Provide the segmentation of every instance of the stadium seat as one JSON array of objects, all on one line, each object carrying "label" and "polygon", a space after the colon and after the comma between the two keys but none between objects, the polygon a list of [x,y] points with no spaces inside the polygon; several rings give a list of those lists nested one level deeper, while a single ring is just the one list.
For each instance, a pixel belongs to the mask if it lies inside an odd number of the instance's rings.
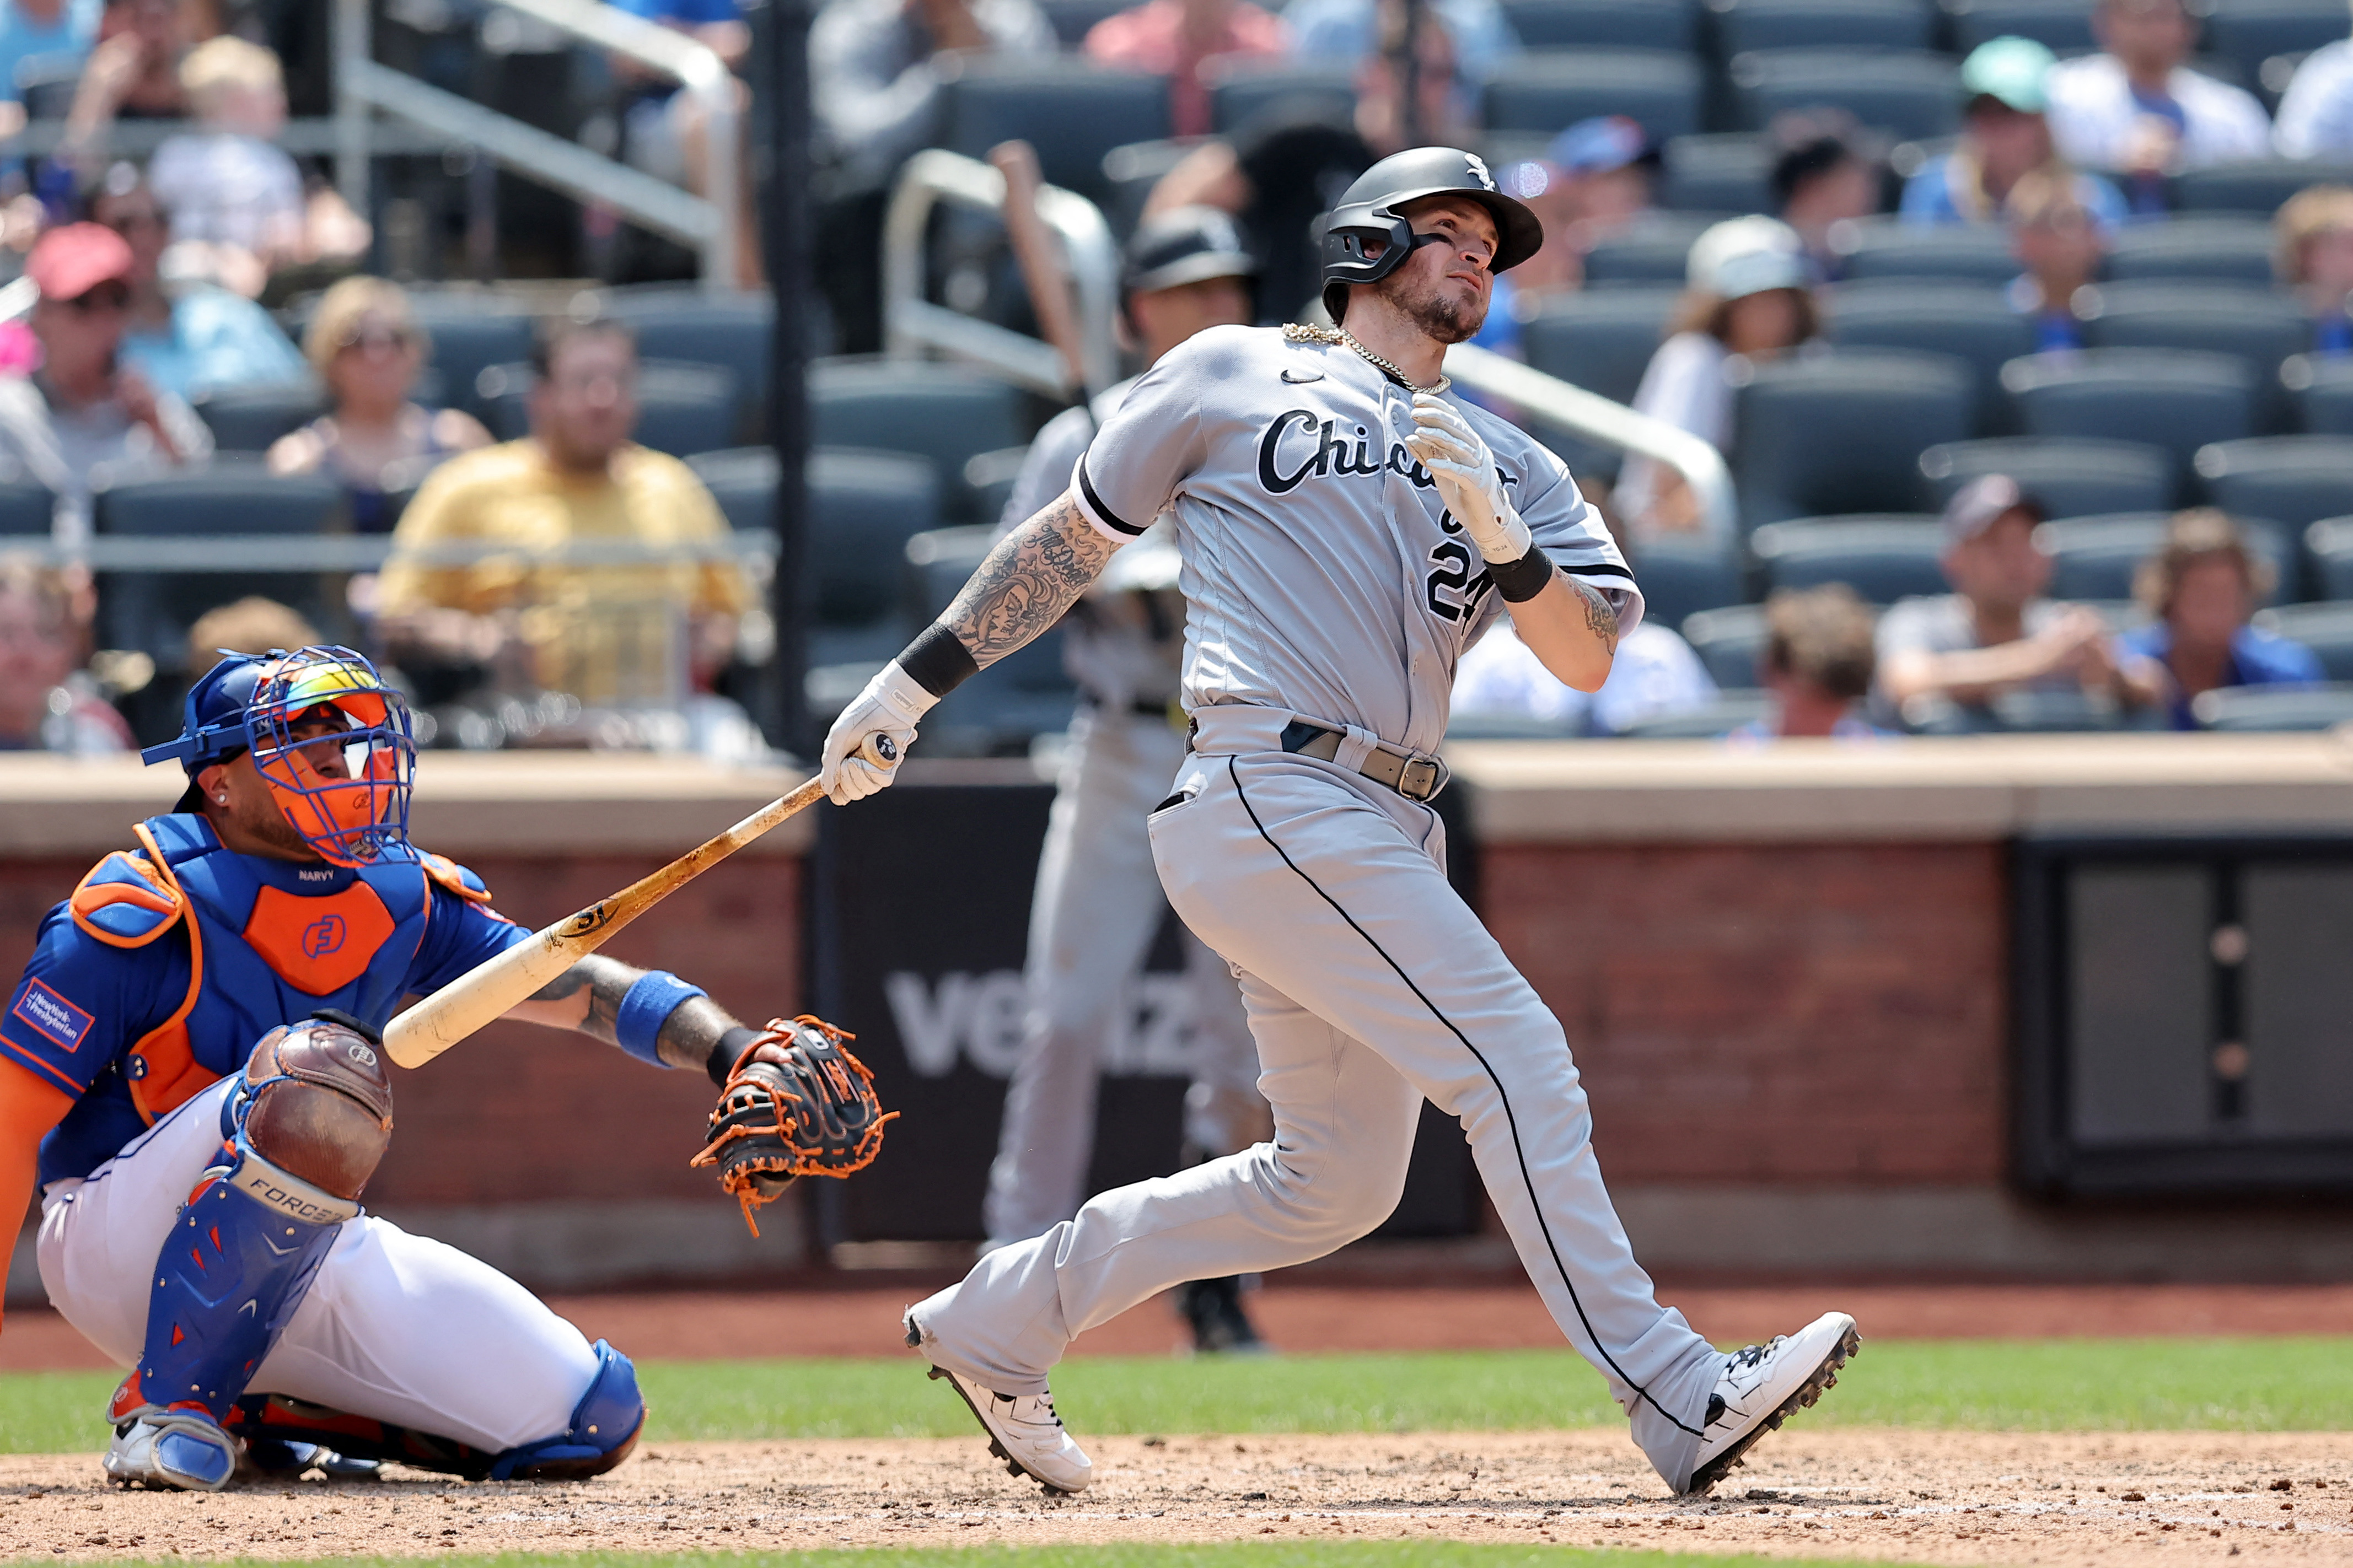
[{"label": "stadium seat", "polygon": [[[976,755],[1025,747],[1031,735],[1067,727],[1074,706],[1074,689],[1061,662],[1060,628],[1056,628],[995,663],[958,689],[956,706],[936,711],[925,724],[925,743],[940,741],[943,754]],[[914,535],[902,547],[904,614],[917,626],[936,617],[970,577],[994,541],[993,527],[945,528]]]},{"label": "stadium seat", "polygon": [[1596,243],[1585,257],[1586,286],[1598,289],[1623,284],[1682,286],[1688,274],[1688,254],[1691,245],[1713,222],[1715,215],[1651,213]]},{"label": "stadium seat", "polygon": [[1664,144],[1654,198],[1665,209],[1711,214],[1738,214],[1768,211],[1774,205],[1769,183],[1774,156],[1765,138],[1756,132],[1677,137]]},{"label": "stadium seat", "polygon": [[54,528],[56,498],[51,491],[29,479],[0,480],[0,538],[47,537]]},{"label": "stadium seat", "polygon": [[2254,401],[2250,414],[2257,429],[2285,429],[2291,416],[2290,402],[2278,375],[2281,365],[2309,344],[2311,329],[2300,304],[2288,295],[2228,284],[2182,281],[2108,284],[2099,287],[2084,312],[2084,338],[2091,349],[2188,350],[2235,356],[2246,365]]},{"label": "stadium seat", "polygon": [[1893,218],[1874,218],[1838,226],[1831,241],[1846,258],[1848,277],[1856,281],[1886,278],[1942,279],[2003,287],[2020,273],[2006,230],[1996,225],[1929,226],[1908,225]]},{"label": "stadium seat", "polygon": [[1505,61],[1484,89],[1484,122],[1491,131],[1551,133],[1594,115],[1624,114],[1637,121],[1654,142],[1700,131],[1703,80],[1699,62],[1688,54],[1654,49],[1591,48],[1521,54]]},{"label": "stadium seat", "polygon": [[2028,435],[2143,441],[2161,447],[2185,470],[2196,449],[2211,442],[2241,439],[2253,433],[2254,383],[2243,359],[2218,353],[2147,349],[2102,349],[2067,354],[2039,354],[2010,362],[2003,370],[2003,384],[2018,405],[2024,432]]},{"label": "stadium seat", "polygon": [[1842,346],[1892,348],[1945,354],[1967,363],[1975,384],[1978,428],[1998,427],[2007,400],[2000,381],[2002,364],[2034,350],[2033,328],[1995,287],[1942,280],[1873,279],[1843,286],[1827,293],[1829,332]]},{"label": "stadium seat", "polygon": [[1830,583],[1844,583],[1867,603],[1887,605],[1907,596],[1942,594],[1949,590],[1939,563],[1943,539],[1936,519],[1919,513],[1811,518],[1764,525],[1752,534],[1751,548],[1760,563],[1767,590],[1804,589]]},{"label": "stadium seat", "polygon": [[480,414],[475,390],[480,374],[490,367],[527,361],[533,352],[538,318],[504,296],[421,290],[411,293],[412,310],[429,340],[429,367],[438,374],[447,405]]},{"label": "stadium seat", "polygon": [[2232,515],[2268,518],[2300,537],[2308,526],[2319,521],[2353,514],[2353,437],[2304,436],[2252,439],[2208,446],[2195,454],[2194,466],[2209,500]]},{"label": "stadium seat", "polygon": [[821,361],[811,365],[808,383],[812,441],[826,446],[880,447],[928,458],[938,479],[943,524],[994,523],[995,516],[979,516],[980,502],[964,480],[965,466],[973,456],[1021,444],[1029,432],[1021,426],[1022,394],[1008,384],[976,371],[944,363],[877,358]]},{"label": "stadium seat", "polygon": [[1927,0],[1708,0],[1718,58],[1727,60],[1755,50],[1831,48],[1890,48],[1923,50],[1935,47],[1936,12]]},{"label": "stadium seat", "polygon": [[[738,444],[738,386],[733,374],[716,365],[645,358],[639,363],[637,389],[639,415],[634,439],[643,446],[678,457],[723,449]],[[528,397],[534,380],[529,364],[491,365],[476,378],[476,398],[485,423],[501,440],[516,440],[529,434]]]},{"label": "stadium seat", "polygon": [[920,458],[898,452],[820,447],[812,450],[808,467],[808,532],[805,547],[816,618],[811,634],[811,664],[833,665],[868,658],[878,663],[892,656],[919,624],[908,616],[897,563],[908,539],[939,525],[941,488],[930,463]]},{"label": "stadium seat", "polygon": [[[2059,600],[2118,601],[2132,597],[2134,576],[2139,565],[2161,548],[2169,519],[2167,513],[2068,518],[2045,524],[2037,536],[2054,559],[2050,595]],[[2265,519],[2238,518],[2249,548],[2274,567],[2274,588],[2264,603],[2274,602],[2296,582],[2296,562],[2291,552],[2288,532]]]},{"label": "stadium seat", "polygon": [[1502,0],[1502,8],[1524,48],[1531,50],[1603,47],[1631,47],[1688,53],[1697,47],[1697,7],[1684,0]]},{"label": "stadium seat", "polygon": [[1086,36],[1095,24],[1127,8],[1128,0],[1039,0],[1039,7],[1055,31],[1058,41],[1066,48],[1076,50],[1082,46]]},{"label": "stadium seat", "polygon": [[277,440],[328,411],[328,404],[322,389],[311,382],[217,388],[193,399],[191,405],[211,431],[217,451],[262,453]]},{"label": "stadium seat", "polygon": [[1739,129],[1760,130],[1784,111],[1826,106],[1844,110],[1862,123],[1908,141],[1949,136],[1958,130],[1960,107],[1957,64],[1948,57],[1923,50],[1841,48],[1756,50],[1735,58],[1727,68]]},{"label": "stadium seat", "polygon": [[1583,731],[1570,728],[1567,722],[1541,719],[1523,714],[1504,712],[1467,711],[1457,708],[1451,710],[1444,741],[1451,742],[1486,741],[1555,741],[1582,738]]},{"label": "stadium seat", "polygon": [[1321,105],[1345,120],[1352,113],[1356,100],[1356,67],[1347,63],[1304,64],[1233,58],[1224,61],[1211,61],[1208,68],[1212,128],[1217,133],[1230,133],[1271,105],[1295,100]]},{"label": "stadium seat", "polygon": [[668,287],[616,289],[606,295],[603,305],[609,313],[629,323],[638,336],[641,353],[662,360],[718,366],[733,375],[740,417],[733,435],[750,444],[766,440],[765,424],[775,320],[774,297],[765,291],[713,295],[698,289]]},{"label": "stadium seat", "polygon": [[2267,220],[2295,193],[2315,184],[2353,184],[2353,165],[2342,161],[2266,159],[2218,164],[2171,175],[2168,181],[2169,204],[2177,214],[2237,213],[2253,215]]},{"label": "stadium seat", "polygon": [[2192,711],[2199,723],[2208,730],[2249,732],[2290,732],[2327,731],[2353,721],[2353,685],[2326,684],[2310,687],[2228,687],[2201,693],[2191,701]]},{"label": "stadium seat", "polygon": [[[329,475],[273,476],[257,455],[226,455],[199,470],[101,485],[93,495],[92,531],[106,536],[196,538],[213,535],[311,536],[343,531],[349,520],[342,482]],[[146,651],[165,672],[183,668],[186,630],[205,611],[253,594],[290,605],[323,629],[335,622],[320,573],[220,572],[169,573],[101,573],[99,630],[105,647]]]},{"label": "stadium seat", "polygon": [[740,532],[765,531],[775,527],[775,506],[780,469],[774,448],[766,447],[748,447],[700,453],[688,458],[686,462],[713,496],[733,530]]},{"label": "stadium seat", "polygon": [[1990,39],[2007,35],[2031,37],[2063,54],[2080,54],[2097,47],[2090,24],[2097,0],[1944,0],[1950,17],[1957,48],[1964,55]]},{"label": "stadium seat", "polygon": [[1733,469],[1738,478],[1744,519],[1750,527],[1796,518],[1905,510],[1918,495],[1917,456],[1923,449],[1968,435],[1973,399],[1967,368],[1947,357],[1888,350],[1851,349],[1756,365],[1736,391]]},{"label": "stadium seat", "polygon": [[965,461],[962,479],[974,498],[976,512],[992,527],[1001,522],[1008,501],[1029,451],[1028,445],[977,454]]},{"label": "stadium seat", "polygon": [[2348,36],[2348,8],[2335,0],[2219,0],[2205,13],[2200,52],[2233,62],[2250,86],[2258,79],[2263,62],[2277,55],[2306,53]]},{"label": "stadium seat", "polygon": [[1044,180],[1102,202],[1110,195],[1102,161],[1113,147],[1168,137],[1171,128],[1167,81],[1159,76],[1101,68],[1073,58],[1038,59],[974,55],[944,65],[944,146],[977,159],[1009,138],[1028,141],[1037,152]]},{"label": "stadium seat", "polygon": [[1960,487],[1979,477],[1997,473],[2010,476],[2027,492],[2042,500],[2052,517],[2161,510],[2174,503],[2179,486],[2176,459],[2161,448],[2133,441],[2021,437],[1961,442],[1930,448],[1921,454],[1920,468],[1927,487],[1924,503],[1939,510]]},{"label": "stadium seat", "polygon": [[1650,361],[1662,342],[1665,326],[1680,293],[1676,289],[1622,287],[1568,293],[1549,300],[1522,328],[1523,352],[1529,365],[1619,403],[1630,403]]},{"label": "stadium seat", "polygon": [[2303,547],[2308,584],[2316,598],[2331,601],[2353,601],[2353,515],[2316,521],[2304,531]]},{"label": "stadium seat", "polygon": [[2353,682],[2353,603],[2312,603],[2280,605],[2259,612],[2253,621],[2259,628],[2293,640],[2313,650],[2319,658],[2327,677],[2331,682]]},{"label": "stadium seat", "polygon": [[1692,540],[1670,538],[1645,542],[1632,564],[1645,600],[1645,620],[1672,629],[1680,626],[1694,613],[1741,604],[1745,596],[1739,561],[1728,549]]},{"label": "stadium seat", "polygon": [[2274,240],[2268,222],[2243,216],[2218,216],[2127,225],[2115,235],[2105,269],[2109,279],[2129,283],[2180,279],[2237,283],[2265,289],[2274,283]]},{"label": "stadium seat", "polygon": [[1761,689],[1724,689],[1715,700],[1704,707],[1638,721],[1620,731],[1622,738],[1636,740],[1717,739],[1743,726],[1768,719],[1772,711],[1772,698]]},{"label": "stadium seat", "polygon": [[2282,363],[2279,379],[2296,408],[2299,424],[2306,432],[2317,435],[2353,436],[2353,358],[2299,354]]},{"label": "stadium seat", "polygon": [[1754,604],[1732,605],[1698,612],[1687,616],[1681,628],[1683,636],[1697,654],[1718,687],[1726,690],[1757,688],[1758,681],[1757,659],[1767,637],[1763,607]]}]

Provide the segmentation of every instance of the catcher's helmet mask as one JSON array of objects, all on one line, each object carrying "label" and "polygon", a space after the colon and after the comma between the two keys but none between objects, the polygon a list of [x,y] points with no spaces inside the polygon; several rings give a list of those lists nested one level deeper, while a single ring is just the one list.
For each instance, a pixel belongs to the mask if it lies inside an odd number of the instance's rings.
[{"label": "catcher's helmet mask", "polygon": [[[1527,205],[1498,190],[1485,162],[1476,154],[1454,148],[1423,147],[1394,154],[1376,163],[1352,184],[1327,217],[1323,237],[1323,302],[1335,322],[1345,319],[1348,285],[1376,283],[1401,267],[1412,251],[1441,237],[1416,234],[1399,209],[1430,196],[1454,195],[1478,203],[1488,211],[1497,227],[1497,245],[1488,269],[1497,275],[1528,259],[1542,246],[1542,224]],[[1378,255],[1367,255],[1368,245],[1381,246]]]}]

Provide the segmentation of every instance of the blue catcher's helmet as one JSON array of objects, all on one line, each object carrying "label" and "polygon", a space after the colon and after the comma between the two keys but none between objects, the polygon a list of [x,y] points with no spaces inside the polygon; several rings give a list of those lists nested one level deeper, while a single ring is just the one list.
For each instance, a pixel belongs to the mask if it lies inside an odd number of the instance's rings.
[{"label": "blue catcher's helmet", "polygon": [[259,655],[231,654],[197,680],[186,697],[182,735],[142,752],[144,763],[180,761],[192,783],[178,809],[192,812],[201,805],[193,781],[201,771],[248,752],[286,820],[313,850],[332,865],[357,867],[373,863],[389,847],[406,844],[416,750],[405,698],[385,684],[366,657],[343,647],[312,646]]}]

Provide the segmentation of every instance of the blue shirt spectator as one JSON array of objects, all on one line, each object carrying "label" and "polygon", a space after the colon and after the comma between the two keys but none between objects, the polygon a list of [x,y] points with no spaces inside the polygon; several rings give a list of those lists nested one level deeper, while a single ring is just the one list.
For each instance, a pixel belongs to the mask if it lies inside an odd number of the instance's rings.
[{"label": "blue shirt spectator", "polygon": [[2312,353],[2327,358],[2353,353],[2353,186],[2327,184],[2306,187],[2284,204],[2274,216],[2275,266],[2281,283],[2295,290],[2313,324]]},{"label": "blue shirt spectator", "polygon": [[2309,647],[2248,625],[2253,610],[2271,584],[2269,564],[2254,554],[2230,517],[2210,508],[2177,513],[2157,554],[2143,563],[2136,582],[2136,595],[2154,614],[2154,621],[2118,638],[2123,651],[2153,661],[2163,671],[2163,697],[2173,729],[2196,729],[2193,700],[2203,692],[2227,687],[2313,684],[2325,679],[2319,658]]},{"label": "blue shirt spectator", "polygon": [[22,102],[22,79],[28,67],[42,71],[72,68],[87,57],[94,44],[101,7],[98,0],[8,0],[0,13],[0,101]]},{"label": "blue shirt spectator", "polygon": [[[2326,678],[2317,656],[2302,643],[2250,626],[2242,626],[2230,637],[2221,678],[2207,689],[2223,687],[2317,684]],[[2175,643],[2171,628],[2161,623],[2152,623],[2122,634],[2118,643],[2126,651],[2170,666]],[[2173,729],[2192,730],[2199,727],[2190,708],[2193,695],[2177,684],[2168,696],[2168,713]]]},{"label": "blue shirt spectator", "polygon": [[169,293],[161,280],[161,260],[168,237],[168,224],[152,190],[129,165],[120,165],[90,205],[91,217],[121,237],[130,248],[130,319],[120,347],[121,357],[157,388],[185,399],[216,387],[306,381],[311,373],[303,358],[267,310],[253,301],[209,284]]},{"label": "blue shirt spectator", "polygon": [[2063,169],[2031,171],[2017,180],[2005,205],[2014,253],[2023,270],[2008,289],[2011,307],[2034,322],[2037,353],[2083,348],[2081,323],[2073,308],[2078,292],[2096,278],[2109,237],[2109,226],[2082,199],[2077,182],[2082,178]]},{"label": "blue shirt spectator", "polygon": [[[1898,211],[1906,222],[1927,225],[1997,220],[2016,182],[2029,173],[2061,168],[2046,114],[2045,81],[2057,58],[2043,44],[2023,37],[2003,37],[1979,46],[1963,64],[1960,79],[1964,100],[1964,132],[1952,152],[1923,166],[1905,184]],[[2125,220],[2127,209],[2122,195],[2106,181],[2084,174],[2077,179],[2078,200],[2110,227]]]}]

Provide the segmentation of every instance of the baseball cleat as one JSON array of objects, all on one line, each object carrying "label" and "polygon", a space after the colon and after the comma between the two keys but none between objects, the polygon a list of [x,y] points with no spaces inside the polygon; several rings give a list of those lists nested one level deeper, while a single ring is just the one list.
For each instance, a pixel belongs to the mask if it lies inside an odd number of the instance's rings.
[{"label": "baseball cleat", "polygon": [[277,1437],[247,1438],[241,1472],[255,1477],[294,1481],[315,1470],[330,1480],[370,1480],[382,1479],[382,1464],[377,1459],[348,1457],[330,1447],[311,1442]]},{"label": "baseball cleat", "polygon": [[1682,1489],[1687,1495],[1704,1494],[1738,1463],[1757,1440],[1799,1408],[1811,1406],[1836,1380],[1835,1372],[1860,1351],[1855,1321],[1848,1314],[1831,1311],[1791,1336],[1778,1336],[1766,1345],[1752,1345],[1730,1355],[1708,1404],[1701,1447],[1690,1479]]},{"label": "baseball cleat", "polygon": [[119,1426],[102,1463],[108,1478],[124,1486],[163,1489],[216,1491],[224,1490],[237,1475],[240,1444],[203,1411],[163,1409],[149,1405]]},{"label": "baseball cleat", "polygon": [[1240,1278],[1230,1277],[1190,1281],[1176,1287],[1176,1307],[1192,1330],[1196,1353],[1268,1353],[1270,1348],[1256,1330],[1241,1301]]},{"label": "baseball cleat", "polygon": [[[1066,1432],[1055,1410],[1050,1392],[1031,1395],[1000,1395],[936,1363],[929,1368],[929,1378],[947,1381],[974,1414],[989,1438],[989,1453],[1005,1463],[1010,1475],[1036,1479],[1049,1493],[1069,1495],[1083,1490],[1092,1479],[1092,1461]],[[920,1348],[921,1334],[911,1318],[905,1323],[910,1348]]]}]

